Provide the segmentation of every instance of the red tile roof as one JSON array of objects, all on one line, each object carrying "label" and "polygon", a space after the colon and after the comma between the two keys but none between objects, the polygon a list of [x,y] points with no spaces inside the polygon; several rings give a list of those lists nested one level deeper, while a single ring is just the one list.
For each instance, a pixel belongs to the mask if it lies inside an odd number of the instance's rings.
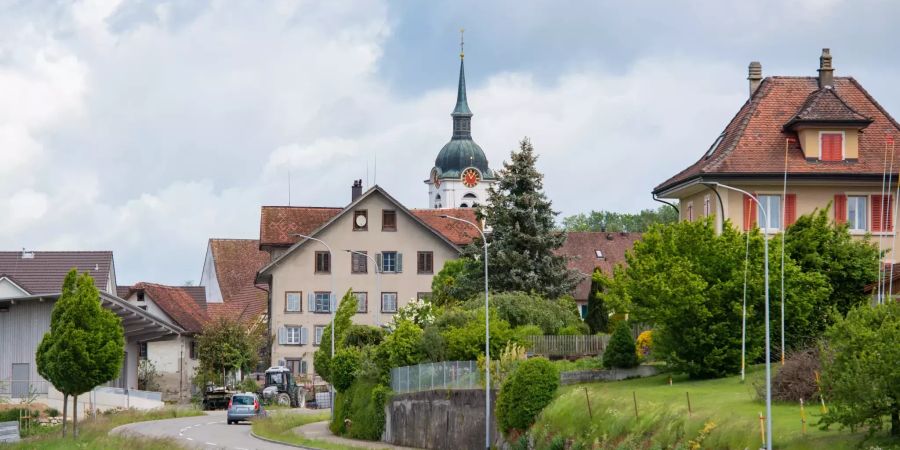
[{"label": "red tile roof", "polygon": [[[882,175],[885,153],[890,150],[885,145],[887,135],[900,136],[900,126],[853,77],[835,77],[833,93],[819,92],[817,77],[766,77],[755,93],[742,107],[726,127],[723,140],[708,157],[704,155],[701,159],[656,187],[653,192],[658,194],[696,177],[706,175],[768,175],[783,174],[785,141],[790,137],[795,139],[788,149],[788,173],[797,175],[848,176],[878,176]],[[859,116],[873,121],[859,136],[859,161],[807,161],[796,139],[796,133],[782,127],[799,114],[809,118],[845,120]]]},{"label": "red tile roof", "polygon": [[480,227],[480,222],[476,217],[474,209],[468,208],[452,208],[448,209],[414,209],[410,210],[413,214],[451,242],[456,245],[462,246],[467,245],[480,235],[470,225],[450,219],[439,217],[445,215],[464,219],[479,225]]},{"label": "red tile roof", "polygon": [[816,90],[809,96],[798,112],[788,123],[788,125],[801,122],[820,122],[843,123],[850,122],[869,123],[870,119],[857,112],[839,97],[832,87],[829,86]]},{"label": "red tile roof", "polygon": [[223,299],[223,303],[207,303],[207,312],[211,318],[226,316],[242,322],[254,321],[267,310],[267,295],[264,284],[254,284],[257,272],[269,262],[270,257],[267,252],[260,250],[260,241],[252,239],[210,239],[210,245],[216,271],[216,276]]},{"label": "red tile roof", "polygon": [[30,258],[23,258],[21,250],[12,252],[0,252],[0,276],[5,275],[31,294],[44,294],[59,293],[65,276],[72,268],[76,268],[80,274],[86,272],[93,277],[94,283],[98,290],[105,292],[107,287],[113,262],[113,255],[111,251],[42,251],[28,252],[34,256]]},{"label": "red tile roof", "polygon": [[[612,275],[613,269],[617,264],[625,264],[625,255],[627,251],[631,250],[635,242],[641,238],[641,233],[611,232],[568,232],[564,245],[556,253],[568,257],[568,267],[581,273],[584,277],[577,286],[573,295],[576,300],[587,300],[590,291],[591,275],[595,268],[600,268],[602,272],[608,275]],[[597,257],[596,250],[601,250],[602,258]]]},{"label": "red tile roof", "polygon": [[263,206],[261,212],[259,246],[290,246],[300,239],[292,234],[298,233],[307,235],[341,212],[344,208],[326,207],[303,207],[281,206]]},{"label": "red tile roof", "polygon": [[143,290],[146,296],[151,300],[182,328],[189,332],[199,333],[208,319],[206,311],[199,305],[191,291],[195,287],[170,286],[140,282],[131,287],[126,296],[130,296],[134,291]]}]

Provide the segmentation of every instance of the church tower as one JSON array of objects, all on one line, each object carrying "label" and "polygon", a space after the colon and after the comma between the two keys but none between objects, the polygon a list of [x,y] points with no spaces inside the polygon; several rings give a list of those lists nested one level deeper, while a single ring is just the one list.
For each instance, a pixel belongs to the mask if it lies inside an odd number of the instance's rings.
[{"label": "church tower", "polygon": [[467,103],[464,68],[463,42],[461,40],[460,66],[456,106],[451,114],[453,127],[451,140],[440,150],[429,177],[425,182],[428,186],[430,208],[438,209],[445,208],[467,208],[477,206],[487,200],[489,186],[497,181],[496,177],[489,167],[487,159],[481,147],[472,140],[471,129],[471,119],[473,115]]}]

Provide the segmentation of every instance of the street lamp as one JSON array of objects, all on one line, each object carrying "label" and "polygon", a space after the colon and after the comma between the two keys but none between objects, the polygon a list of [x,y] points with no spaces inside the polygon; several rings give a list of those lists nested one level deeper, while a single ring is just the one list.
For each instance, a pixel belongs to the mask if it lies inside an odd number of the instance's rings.
[{"label": "street lamp", "polygon": [[484,268],[485,272],[484,277],[485,311],[485,335],[486,339],[485,346],[485,412],[485,448],[490,450],[490,420],[491,416],[490,411],[490,369],[489,330],[489,292],[488,269],[488,243],[480,227],[471,221],[447,215],[441,215],[438,217],[450,219],[468,224],[477,230],[482,237],[484,252]]},{"label": "street lamp", "polygon": [[716,182],[702,182],[701,184],[720,187],[742,193],[754,201],[763,215],[765,226],[763,229],[764,237],[764,247],[765,311],[765,349],[766,361],[765,360],[766,383],[766,450],[772,450],[772,422],[771,399],[771,365],[770,332],[769,284],[768,255],[768,229],[770,224],[768,213],[761,203],[755,196],[744,190],[731,186]]},{"label": "street lamp", "polygon": [[[380,297],[381,294],[381,276],[382,272],[375,259],[367,253],[346,249],[344,251],[352,254],[364,256],[370,260],[375,268],[376,276],[376,291]],[[380,307],[375,313],[375,322],[376,326],[380,326]]]},{"label": "street lamp", "polygon": [[[335,312],[334,297],[335,295],[334,272],[331,267],[334,263],[333,258],[333,253],[331,248],[328,244],[321,240],[310,236],[298,233],[294,233],[290,235],[318,242],[325,246],[328,250],[329,258],[329,268],[331,287],[331,291],[329,297],[329,308],[331,316],[331,357],[333,361],[335,350],[335,330],[334,326]],[[332,420],[334,416],[334,389],[333,384],[330,384],[330,412]]]}]

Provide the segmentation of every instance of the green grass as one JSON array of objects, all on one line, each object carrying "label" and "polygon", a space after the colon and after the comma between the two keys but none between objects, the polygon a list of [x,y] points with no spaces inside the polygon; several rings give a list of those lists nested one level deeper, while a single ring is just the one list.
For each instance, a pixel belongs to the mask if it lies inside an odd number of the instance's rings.
[{"label": "green grass", "polygon": [[[86,418],[79,421],[79,436],[76,440],[71,438],[71,425],[68,430],[70,434],[64,440],[59,433],[44,434],[26,439],[14,445],[3,447],[4,449],[24,449],[59,450],[76,448],[106,450],[132,449],[141,450],[161,450],[184,449],[175,439],[152,438],[139,436],[131,436],[109,435],[109,431],[118,426],[135,422],[202,415],[202,412],[192,408],[179,408],[167,407],[161,409],[144,412],[132,410],[106,415],[101,415],[94,419]],[[59,426],[54,429],[60,430]]]},{"label": "green grass", "polygon": [[268,418],[253,420],[252,425],[252,432],[259,436],[285,443],[302,445],[327,450],[357,450],[363,448],[332,443],[324,441],[302,437],[293,432],[294,428],[311,423],[329,420],[329,412],[317,414],[302,414],[280,413],[270,414]]},{"label": "green grass", "polygon": [[[554,436],[561,435],[578,443],[591,444],[598,441],[601,448],[621,449],[648,448],[690,448],[690,440],[696,440],[704,426],[711,422],[712,429],[697,448],[724,449],[760,448],[759,414],[765,412],[764,402],[757,400],[752,381],[764,379],[762,366],[749,369],[746,383],[741,383],[739,377],[702,381],[690,381],[684,376],[675,376],[672,387],[668,383],[668,375],[616,382],[573,385],[561,388],[555,400],[543,410],[532,430],[535,437],[546,446]],[[824,448],[833,449],[856,449],[864,439],[865,433],[833,430],[823,431],[815,425],[820,415],[819,404],[807,407],[807,433],[802,435],[799,405],[790,403],[773,404],[773,440],[777,449],[808,450]],[[879,445],[883,448],[893,448],[898,442],[885,441],[883,437],[877,437],[863,447]],[[585,388],[591,403],[594,419],[589,418]],[[690,393],[692,415],[688,414],[686,392]],[[633,394],[637,397],[638,416],[635,420]]]}]

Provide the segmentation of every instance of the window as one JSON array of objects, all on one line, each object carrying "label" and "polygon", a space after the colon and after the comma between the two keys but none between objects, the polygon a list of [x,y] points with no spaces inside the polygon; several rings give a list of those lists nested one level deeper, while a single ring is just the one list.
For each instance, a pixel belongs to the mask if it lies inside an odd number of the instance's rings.
[{"label": "window", "polygon": [[396,211],[392,210],[382,210],[382,231],[396,231],[397,227],[396,218]]},{"label": "window", "polygon": [[867,209],[866,204],[867,200],[867,196],[847,196],[847,224],[851,230],[860,231],[867,230]]},{"label": "window", "polygon": [[705,155],[704,154],[704,159],[709,158],[714,152],[718,147],[724,138],[725,137],[725,133],[723,133],[718,136],[714,142],[709,148]]},{"label": "window", "polygon": [[432,297],[432,293],[430,292],[417,292],[417,300],[420,301],[430,301]]},{"label": "window", "polygon": [[598,249],[596,251],[595,249],[595,254],[596,258],[600,259],[604,259],[604,256],[602,250]]},{"label": "window", "polygon": [[298,291],[289,291],[285,293],[285,312],[298,312],[302,311],[301,301],[302,297],[302,293]]},{"label": "window", "polygon": [[316,251],[315,254],[315,273],[330,273],[330,253],[323,251]]},{"label": "window", "polygon": [[870,227],[872,232],[889,232],[893,231],[893,195],[876,195],[871,195],[871,214]]},{"label": "window", "polygon": [[380,257],[381,263],[381,267],[382,273],[398,273],[402,272],[402,254],[396,252],[390,251],[392,252],[383,252]]},{"label": "window", "polygon": [[382,312],[387,313],[395,313],[397,310],[397,292],[385,292],[381,294],[382,298],[381,307]]},{"label": "window", "polygon": [[693,202],[689,202],[687,206],[687,219],[688,221],[692,221],[694,220],[693,209]]},{"label": "window", "polygon": [[844,158],[843,138],[844,134],[843,132],[820,132],[819,136],[820,144],[820,159],[823,161],[842,161]]},{"label": "window", "polygon": [[441,198],[440,194],[437,194],[435,197],[435,203],[434,201],[435,208],[441,208]]},{"label": "window", "polygon": [[331,312],[330,308],[331,298],[330,300],[331,294],[330,292],[316,292],[311,295],[309,310],[316,313],[327,313]]},{"label": "window", "polygon": [[139,305],[138,308],[143,309],[141,310],[147,311],[148,307],[147,305]]},{"label": "window", "polygon": [[190,342],[189,351],[189,358],[193,360],[196,360],[198,355],[197,348],[197,342],[193,340]]},{"label": "window", "polygon": [[588,305],[586,304],[581,304],[580,306],[579,304],[580,310],[581,318],[584,319],[587,317],[588,313]]},{"label": "window", "polygon": [[366,256],[366,252],[351,252],[351,273],[359,274],[363,274],[367,273],[367,267],[368,257]]},{"label": "window", "polygon": [[138,302],[141,302],[145,300],[145,295],[143,291],[138,291],[136,297]]},{"label": "window", "polygon": [[142,360],[146,360],[148,357],[148,346],[147,342],[140,342],[139,345],[139,359]]},{"label": "window", "polygon": [[323,332],[324,332],[325,326],[320,325],[316,325],[314,331],[314,345],[316,345],[317,346],[321,344]]},{"label": "window", "polygon": [[707,217],[711,214],[711,202],[710,195],[707,194],[704,198],[704,216]]},{"label": "window", "polygon": [[358,304],[357,313],[367,313],[367,292],[354,292],[354,296],[356,297]]},{"label": "window", "polygon": [[367,231],[368,224],[367,217],[367,210],[355,210],[353,218],[353,231]]},{"label": "window", "polygon": [[307,362],[301,359],[285,359],[285,365],[290,371],[294,375],[302,375],[307,373]]},{"label": "window", "polygon": [[433,274],[433,252],[418,252],[417,263],[417,272],[420,274]]},{"label": "window", "polygon": [[[757,212],[757,222],[761,229],[777,230],[781,230],[781,221],[782,217],[781,210],[781,195],[759,195],[758,199],[764,209]],[[768,224],[764,221],[768,219]]]},{"label": "window", "polygon": [[306,343],[305,335],[303,327],[299,326],[285,326],[284,329],[285,337],[283,341],[285,345],[305,345]]}]

